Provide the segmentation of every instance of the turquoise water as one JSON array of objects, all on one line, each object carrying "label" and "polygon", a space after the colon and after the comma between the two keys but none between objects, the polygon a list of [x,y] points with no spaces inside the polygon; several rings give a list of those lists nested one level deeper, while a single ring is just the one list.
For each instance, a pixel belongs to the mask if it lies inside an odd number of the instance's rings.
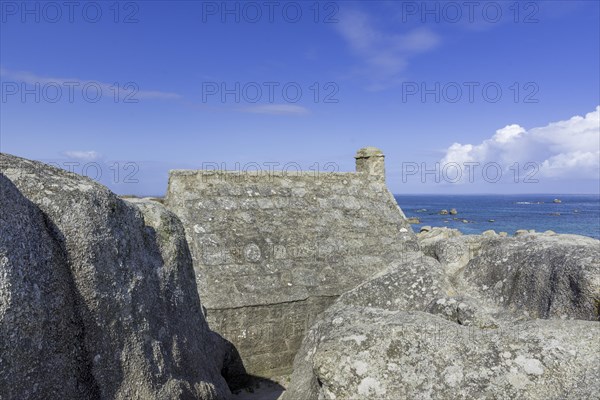
[{"label": "turquoise water", "polygon": [[[420,227],[424,225],[449,227],[458,229],[466,234],[477,234],[490,229],[500,232],[504,231],[512,234],[519,229],[533,229],[540,231],[552,230],[558,233],[567,233],[584,235],[600,239],[600,196],[595,195],[408,195],[394,195],[407,217],[418,217],[422,223],[413,225],[413,229],[418,232]],[[458,215],[439,215],[439,210],[457,208]],[[552,201],[559,198],[561,203],[557,204]],[[464,224],[463,219],[470,221]]]}]

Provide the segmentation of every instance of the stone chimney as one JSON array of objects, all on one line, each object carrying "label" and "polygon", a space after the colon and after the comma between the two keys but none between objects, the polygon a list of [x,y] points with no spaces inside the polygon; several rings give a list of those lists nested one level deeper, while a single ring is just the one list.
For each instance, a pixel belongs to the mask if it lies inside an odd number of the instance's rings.
[{"label": "stone chimney", "polygon": [[385,168],[384,155],[380,149],[373,147],[365,147],[358,150],[355,157],[356,161],[356,171],[360,173],[365,173],[376,178],[376,179],[385,183]]}]

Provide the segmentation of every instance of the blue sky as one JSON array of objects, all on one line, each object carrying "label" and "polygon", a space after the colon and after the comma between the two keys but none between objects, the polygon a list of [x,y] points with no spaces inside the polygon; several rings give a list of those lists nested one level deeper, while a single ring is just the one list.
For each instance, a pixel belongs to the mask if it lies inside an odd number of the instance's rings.
[{"label": "blue sky", "polygon": [[[272,165],[327,169],[353,170],[355,150],[368,145],[380,147],[386,155],[388,184],[393,193],[599,193],[600,128],[598,118],[600,99],[600,1],[478,2],[471,10],[461,2],[340,1],[330,2],[227,2],[193,2],[189,1],[79,2],[70,9],[61,2],[1,2],[0,68],[2,87],[0,148],[4,152],[53,163],[97,179],[120,194],[159,195],[165,192],[169,168],[200,168],[207,163],[217,163],[228,169]],[[474,166],[472,183],[467,177],[467,163]]]}]

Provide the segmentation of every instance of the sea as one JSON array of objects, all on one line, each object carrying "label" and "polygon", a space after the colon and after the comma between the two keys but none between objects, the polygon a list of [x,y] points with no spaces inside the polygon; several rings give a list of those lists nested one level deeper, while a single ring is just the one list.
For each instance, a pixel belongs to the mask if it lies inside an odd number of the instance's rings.
[{"label": "sea", "polygon": [[[522,195],[394,195],[395,199],[408,218],[413,217],[420,219],[420,224],[412,224],[414,232],[419,232],[421,226],[456,228],[465,234],[479,234],[490,229],[511,234],[520,229],[533,229],[538,232],[550,230],[558,233],[586,235],[600,240],[600,195],[568,195],[564,194],[540,195],[526,194]],[[457,209],[458,215],[440,215],[439,212],[444,209],[449,211],[453,208]]]}]

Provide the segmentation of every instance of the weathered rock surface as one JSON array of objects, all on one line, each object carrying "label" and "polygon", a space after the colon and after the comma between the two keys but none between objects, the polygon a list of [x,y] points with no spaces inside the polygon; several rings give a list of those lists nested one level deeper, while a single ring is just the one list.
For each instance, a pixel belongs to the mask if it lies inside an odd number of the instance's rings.
[{"label": "weathered rock surface", "polygon": [[302,346],[295,359],[293,373],[291,379],[291,384],[283,399],[313,399],[319,391],[317,377],[314,373],[315,362],[313,358],[316,352],[315,347],[320,341],[320,328],[331,323],[337,324],[336,310],[347,308],[371,308],[375,307],[388,310],[428,310],[438,298],[454,294],[453,290],[448,282],[438,261],[419,252],[407,252],[398,261],[393,263],[381,272],[362,284],[340,296],[333,306],[322,314],[320,319],[307,333]]},{"label": "weathered rock surface", "polygon": [[573,399],[594,398],[600,390],[600,358],[597,347],[600,336],[600,323],[587,321],[535,320],[514,325],[508,329],[495,329],[481,330],[463,326],[424,312],[389,311],[382,309],[346,306],[338,308],[334,306],[327,314],[326,319],[312,327],[296,360],[298,371],[308,372],[300,378],[295,377],[283,398],[287,400],[294,399],[469,399],[478,398],[501,399]]},{"label": "weathered rock surface", "polygon": [[562,318],[600,320],[600,240],[576,235],[560,235],[553,232],[543,233],[533,233],[525,231],[513,237],[494,235],[461,235],[458,231],[436,228],[429,232],[419,234],[419,239],[423,252],[439,260],[450,279],[462,291],[473,297],[485,299],[499,307],[533,318]]},{"label": "weathered rock surface", "polygon": [[287,374],[306,331],[315,321],[315,317],[330,305],[336,297],[384,269],[408,250],[418,250],[417,239],[386,186],[383,176],[383,155],[372,148],[357,154],[357,173],[324,173],[287,171],[239,172],[215,171],[171,171],[165,204],[183,221],[199,281],[199,290],[211,328],[233,343],[239,352],[249,373],[265,377]]},{"label": "weathered rock surface", "polygon": [[461,293],[440,298],[430,303],[426,311],[451,321],[458,323],[460,325],[488,329],[506,328],[518,322],[529,320],[528,316],[521,314],[517,314],[505,309],[491,301],[486,300]]},{"label": "weathered rock surface", "polygon": [[74,287],[62,250],[52,236],[51,228],[38,208],[23,196],[10,180],[0,173],[0,395],[3,399],[58,398],[72,399],[97,397],[97,390],[91,377],[91,366],[86,363],[82,343],[77,340],[83,332],[74,304]]},{"label": "weathered rock surface", "polygon": [[436,227],[429,231],[419,233],[418,237],[421,248],[424,254],[435,258],[441,262],[446,272],[450,277],[467,264],[473,252],[472,247],[477,248],[481,239],[477,236],[463,236],[461,232],[456,229],[451,229],[443,227],[441,228]]},{"label": "weathered rock surface", "polygon": [[418,234],[424,254],[431,254],[434,258],[414,253],[341,296],[309,331],[295,360],[292,378],[284,399],[304,399],[489,398],[500,399],[595,398],[600,388],[600,366],[598,308],[600,273],[598,265],[600,248],[598,240],[578,236],[528,233],[511,239],[498,236],[464,236],[447,228]]},{"label": "weathered rock surface", "polygon": [[433,302],[444,296],[455,294],[454,290],[447,280],[444,270],[438,261],[419,252],[411,252],[403,255],[402,259],[393,263],[384,270],[341,296],[335,304],[342,304],[367,307],[383,308],[389,310],[427,310]]},{"label": "weathered rock surface", "polygon": [[463,236],[461,232],[457,229],[453,229],[445,227],[435,227],[427,226],[428,229],[421,231],[417,236],[420,243],[423,249],[423,251],[427,251],[428,247],[432,246],[436,242],[440,240],[454,237]]},{"label": "weathered rock surface", "polygon": [[[7,178],[2,178],[2,239],[0,271],[2,275],[0,348],[0,393],[8,399],[51,397],[54,392],[66,399],[92,398],[109,399],[174,399],[185,398],[208,399],[225,398],[230,394],[220,373],[220,361],[214,359],[215,344],[202,314],[189,252],[184,239],[183,227],[176,217],[157,203],[130,204],[120,199],[104,187],[88,179],[39,163],[1,153],[0,169]],[[11,345],[19,348],[3,350]]]},{"label": "weathered rock surface", "polygon": [[513,238],[487,238],[481,241],[481,245],[475,256],[466,265],[458,279],[474,289],[472,293],[481,298],[486,298],[507,309],[515,312],[524,313],[533,318],[564,318],[600,321],[600,240],[574,235],[559,235],[529,234]]}]

